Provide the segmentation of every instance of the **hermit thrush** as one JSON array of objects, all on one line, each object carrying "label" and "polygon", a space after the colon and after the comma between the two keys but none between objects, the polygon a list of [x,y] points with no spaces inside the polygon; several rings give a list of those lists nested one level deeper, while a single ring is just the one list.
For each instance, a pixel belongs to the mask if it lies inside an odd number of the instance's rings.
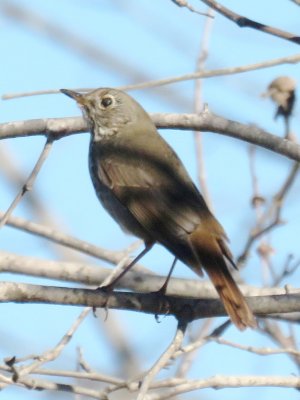
[{"label": "hermit thrush", "polygon": [[104,88],[84,94],[64,89],[60,91],[74,99],[82,109],[91,132],[89,155],[89,164],[90,174],[98,197],[105,208],[124,230],[129,232],[144,240],[145,249],[138,257],[144,254],[157,242],[161,244],[199,275],[203,275],[201,266],[205,270],[218,292],[226,310],[234,324],[240,329],[257,326],[252,313],[244,298],[229,272],[228,263],[234,265],[231,253],[226,244],[226,235],[222,227],[210,212],[203,198],[192,181],[177,155],[158,133],[154,124],[143,108],[129,95],[119,90]]}]

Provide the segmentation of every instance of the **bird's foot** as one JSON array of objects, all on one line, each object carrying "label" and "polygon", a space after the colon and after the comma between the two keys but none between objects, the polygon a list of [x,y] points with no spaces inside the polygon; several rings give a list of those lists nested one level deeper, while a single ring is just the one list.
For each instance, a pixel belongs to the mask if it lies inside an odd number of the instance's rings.
[{"label": "bird's foot", "polygon": [[170,308],[170,304],[166,296],[166,291],[167,287],[168,286],[164,285],[158,290],[150,293],[153,295],[155,295],[158,301],[158,308],[156,313],[155,314],[155,318],[158,323],[160,322],[159,317],[159,316],[161,313],[164,317],[168,315],[169,313]]},{"label": "bird's foot", "polygon": [[[105,300],[103,306],[104,311],[105,309],[105,316],[104,320],[106,321],[108,317],[109,303],[109,301],[114,289],[114,285],[110,284],[103,286],[101,286],[95,289],[95,291],[105,295],[107,296]],[[93,309],[94,315],[96,311],[96,307],[93,307]]]}]

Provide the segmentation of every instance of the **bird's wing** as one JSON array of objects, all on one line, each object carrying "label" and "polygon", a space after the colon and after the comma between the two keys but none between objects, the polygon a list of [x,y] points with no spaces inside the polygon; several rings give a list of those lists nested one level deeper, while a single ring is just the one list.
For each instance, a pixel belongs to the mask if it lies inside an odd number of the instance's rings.
[{"label": "bird's wing", "polygon": [[172,152],[167,157],[157,156],[151,151],[143,150],[143,154],[134,154],[131,148],[128,155],[125,150],[119,151],[114,150],[109,152],[109,157],[101,157],[98,166],[100,175],[115,197],[126,207],[136,220],[156,241],[161,243],[183,261],[189,264],[199,264],[190,245],[188,236],[199,224],[206,223],[204,219],[211,218],[215,221],[208,209],[202,197],[188,176],[177,156]]},{"label": "bird's wing", "polygon": [[199,222],[199,216],[197,210],[197,203],[196,199],[197,195],[193,186],[180,180],[176,172],[168,171],[161,166],[153,162],[150,168],[145,161],[137,163],[133,160],[126,160],[125,162],[121,159],[105,160],[101,162],[101,168],[105,175],[109,186],[111,190],[121,203],[128,208],[141,225],[150,232],[157,231],[157,227],[166,233],[180,236],[191,232]]}]

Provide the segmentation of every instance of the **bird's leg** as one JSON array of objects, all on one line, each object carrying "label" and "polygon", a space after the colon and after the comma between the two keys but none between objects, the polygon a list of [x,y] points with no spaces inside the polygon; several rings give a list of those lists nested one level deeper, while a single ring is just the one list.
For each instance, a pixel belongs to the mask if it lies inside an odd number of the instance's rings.
[{"label": "bird's leg", "polygon": [[175,257],[165,281],[161,288],[157,291],[152,293],[157,295],[159,300],[158,312],[156,312],[155,317],[156,321],[159,322],[159,320],[158,315],[163,308],[168,310],[167,311],[164,315],[168,315],[169,311],[169,303],[166,299],[165,297],[167,289],[168,284],[176,264],[177,260],[177,258]]},{"label": "bird's leg", "polygon": [[285,115],[284,118],[285,130],[285,134],[284,138],[287,139],[291,139],[290,124],[290,115]]},{"label": "bird's leg", "polygon": [[173,272],[177,261],[177,257],[175,257],[168,274],[166,279],[164,283],[161,288],[156,292],[159,293],[164,296],[165,294],[166,296],[167,287],[170,280],[171,276]]},{"label": "bird's leg", "polygon": [[103,290],[109,293],[111,293],[115,287],[116,285],[129,270],[153,247],[154,242],[149,242],[151,243],[145,243],[145,248],[128,264],[124,269],[112,282],[107,285],[103,286],[101,286],[97,289],[102,290]]},{"label": "bird's leg", "polygon": [[[124,269],[110,284],[103,286],[98,287],[96,290],[100,291],[104,291],[108,295],[103,307],[105,309],[106,313],[105,320],[106,320],[108,316],[109,300],[110,296],[112,293],[116,285],[127,272],[153,247],[154,242],[150,242],[150,243],[145,242],[145,246],[144,250],[135,257]],[[95,314],[95,312],[96,308],[94,307],[93,309]]]}]

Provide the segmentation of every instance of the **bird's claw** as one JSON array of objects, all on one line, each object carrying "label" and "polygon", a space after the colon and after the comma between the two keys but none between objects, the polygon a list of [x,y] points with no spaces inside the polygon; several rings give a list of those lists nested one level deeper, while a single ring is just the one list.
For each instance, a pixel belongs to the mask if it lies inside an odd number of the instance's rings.
[{"label": "bird's claw", "polygon": [[[159,291],[151,292],[151,294],[156,296],[158,300],[158,309],[156,313],[155,314],[155,320],[159,323],[160,323],[159,316],[160,313],[161,315],[163,310],[164,311],[163,316],[165,317],[170,314],[169,313],[170,308],[170,304],[166,297],[166,287],[163,286],[163,287],[158,290]],[[166,313],[165,311],[166,309]]]},{"label": "bird's claw", "polygon": [[[113,285],[104,285],[106,286],[101,286],[95,289],[95,291],[96,291],[107,296],[104,302],[103,307],[105,314],[104,320],[105,322],[108,318],[109,304],[109,300],[114,288]],[[93,307],[93,311],[95,315],[96,307]]]}]

